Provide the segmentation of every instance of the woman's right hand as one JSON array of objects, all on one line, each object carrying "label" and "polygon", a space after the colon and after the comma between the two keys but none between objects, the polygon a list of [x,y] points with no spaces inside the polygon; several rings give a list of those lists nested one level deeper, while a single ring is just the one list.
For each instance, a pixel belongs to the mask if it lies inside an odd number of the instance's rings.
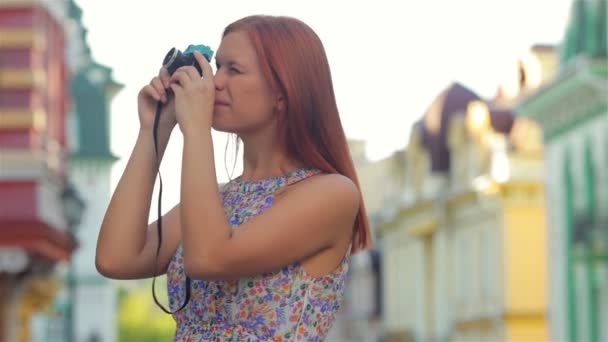
[{"label": "woman's right hand", "polygon": [[141,130],[152,130],[155,117],[157,102],[160,101],[163,105],[160,116],[159,130],[166,130],[171,131],[177,123],[175,112],[174,96],[169,86],[169,82],[170,76],[166,68],[162,67],[159,72],[159,75],[155,77],[145,86],[141,89],[138,95],[138,108]]}]

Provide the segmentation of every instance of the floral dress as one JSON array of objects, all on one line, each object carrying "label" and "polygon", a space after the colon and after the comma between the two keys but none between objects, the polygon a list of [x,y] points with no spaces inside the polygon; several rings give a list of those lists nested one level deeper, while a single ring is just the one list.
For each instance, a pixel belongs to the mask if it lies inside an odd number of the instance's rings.
[{"label": "floral dress", "polygon": [[[191,280],[191,297],[189,303],[180,311],[173,315],[177,325],[174,341],[323,341],[333,323],[342,300],[348,268],[348,253],[337,268],[329,274],[317,277],[307,274],[300,263],[291,264],[278,271],[230,281],[219,281]],[[254,216],[263,212],[273,204],[276,191],[320,172],[315,169],[298,169],[287,174],[258,181],[242,181],[238,179],[232,181],[219,188],[227,218],[234,229]],[[180,245],[171,261],[167,273],[170,310],[174,311],[182,305],[185,299],[185,278],[182,249]]]}]

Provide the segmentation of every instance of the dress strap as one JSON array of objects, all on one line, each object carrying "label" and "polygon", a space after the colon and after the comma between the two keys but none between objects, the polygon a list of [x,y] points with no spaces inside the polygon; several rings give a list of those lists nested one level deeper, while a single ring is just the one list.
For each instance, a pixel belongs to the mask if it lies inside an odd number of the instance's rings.
[{"label": "dress strap", "polygon": [[309,177],[322,173],[322,171],[318,169],[314,168],[302,168],[294,171],[286,175],[286,179],[285,186],[289,186],[292,185]]}]

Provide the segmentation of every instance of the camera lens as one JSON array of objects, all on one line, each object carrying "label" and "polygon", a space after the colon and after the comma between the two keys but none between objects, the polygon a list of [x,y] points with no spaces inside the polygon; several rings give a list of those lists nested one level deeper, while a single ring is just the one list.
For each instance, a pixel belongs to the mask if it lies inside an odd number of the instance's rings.
[{"label": "camera lens", "polygon": [[173,48],[169,50],[169,51],[166,55],[163,61],[163,66],[168,69],[170,69],[170,66],[173,64],[180,54],[180,52],[178,49],[174,48]]}]

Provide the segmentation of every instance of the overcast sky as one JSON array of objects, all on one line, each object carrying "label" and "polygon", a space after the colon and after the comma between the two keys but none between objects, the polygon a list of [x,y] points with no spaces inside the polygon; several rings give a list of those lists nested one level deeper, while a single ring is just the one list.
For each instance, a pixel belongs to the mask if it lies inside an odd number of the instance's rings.
[{"label": "overcast sky", "polygon": [[[324,44],[330,63],[340,113],[348,138],[367,140],[369,158],[377,160],[406,145],[411,124],[420,117],[436,95],[453,81],[459,81],[484,97],[493,96],[499,83],[514,75],[516,60],[535,44],[557,44],[561,41],[569,14],[570,0],[510,0],[340,1],[232,0],[207,2],[195,0],[151,1],[95,0],[75,0],[83,9],[83,18],[94,60],[113,68],[115,79],[126,86],[112,103],[112,148],[122,158],[114,169],[113,186],[123,170],[136,137],[138,126],[136,94],[158,71],[165,53],[173,46],[183,49],[190,43],[210,45],[216,51],[224,27],[232,21],[250,14],[269,14],[294,16],[306,22],[317,32]],[[181,138],[178,130],[168,149],[162,169],[164,185],[164,207],[168,208],[178,201],[181,158]],[[225,135],[215,134],[216,164],[220,181],[226,181],[223,158]]]}]

